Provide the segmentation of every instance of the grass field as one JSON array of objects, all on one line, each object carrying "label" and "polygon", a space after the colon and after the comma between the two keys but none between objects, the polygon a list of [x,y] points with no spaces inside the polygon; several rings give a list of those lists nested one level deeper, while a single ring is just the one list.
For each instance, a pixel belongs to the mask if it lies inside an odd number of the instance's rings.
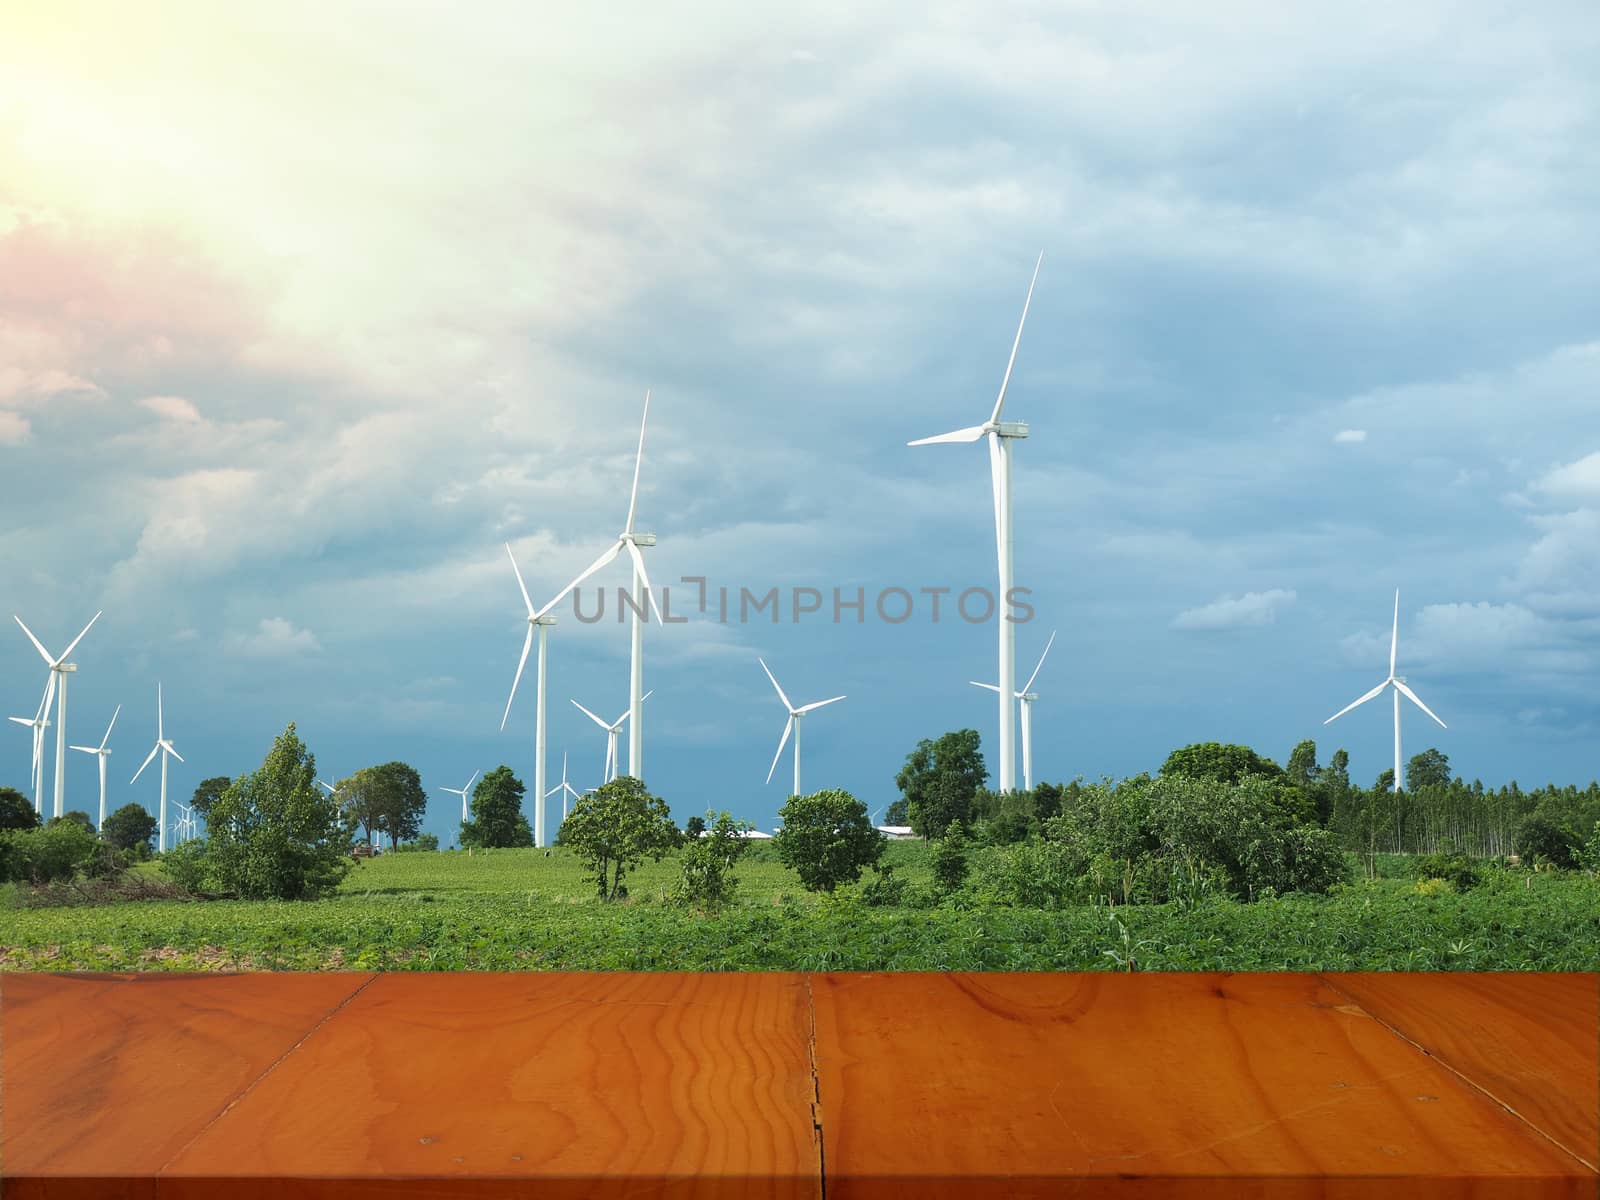
[{"label": "grass field", "polygon": [[[763,846],[739,866],[739,902],[719,916],[699,916],[664,902],[677,868],[672,858],[630,874],[628,902],[602,904],[575,859],[560,850],[386,855],[358,865],[336,896],[319,902],[142,901],[100,907],[0,910],[0,968],[49,970],[202,969],[1121,970],[1130,956],[1140,970],[1600,970],[1600,887],[1589,876],[1505,874],[1466,895],[1417,896],[1407,880],[1378,878],[1328,897],[1291,897],[1247,905],[1214,898],[1186,911],[1173,906],[1080,907],[1061,911],[964,907],[959,898],[932,909],[870,908],[849,894],[827,899],[806,892]],[[926,848],[917,842],[891,845],[889,861],[914,882],[927,883]],[[1379,872],[1399,874],[1393,862]]]}]

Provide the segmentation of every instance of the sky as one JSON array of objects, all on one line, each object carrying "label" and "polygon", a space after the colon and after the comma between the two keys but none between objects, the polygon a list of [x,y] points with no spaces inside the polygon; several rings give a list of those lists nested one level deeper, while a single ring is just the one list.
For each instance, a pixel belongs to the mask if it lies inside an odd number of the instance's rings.
[{"label": "sky", "polygon": [[[1435,745],[1469,781],[1589,782],[1600,717],[1600,30],[1589,3],[1266,3],[816,4],[786,11],[734,3],[563,7],[267,3],[0,3],[0,599],[55,653],[104,609],[73,657],[68,740],[96,745],[117,703],[108,804],[157,803],[155,770],[128,784],[155,739],[157,682],[175,748],[169,798],[185,799],[202,778],[252,770],[292,720],[328,779],[396,758],[416,766],[431,797],[426,827],[452,842],[460,803],[439,789],[505,762],[533,789],[533,668],[499,729],[527,622],[505,542],[541,605],[617,537],[626,514],[644,392],[653,392],[638,506],[652,579],[691,620],[645,630],[644,779],[681,820],[715,807],[770,830],[788,789],[789,759],[764,783],[786,716],[757,655],[796,702],[847,695],[805,722],[804,786],[848,788],[878,813],[918,739],[976,727],[993,764],[996,724],[994,626],[931,613],[931,588],[995,587],[993,519],[983,446],[904,444],[989,417],[1037,255],[1044,256],[1005,409],[1031,431],[1014,449],[1016,571],[1034,614],[1016,633],[1019,679],[1060,631],[1035,687],[1035,776],[1053,780],[1154,771],[1172,748],[1197,741],[1243,742],[1282,762],[1299,739],[1349,751],[1353,778],[1369,784],[1393,757],[1387,699],[1321,723],[1383,678],[1397,587],[1400,671],[1449,729],[1406,707],[1405,756]],[[607,620],[585,624],[564,605],[550,639],[550,773],[598,784],[606,738],[569,700],[612,717],[628,704],[628,630],[613,619],[621,562],[595,578],[611,592]],[[34,714],[45,666],[15,626],[0,642],[6,715]],[[27,790],[30,735],[7,725],[0,781]],[[68,807],[97,805],[93,760],[72,754]],[[787,610],[738,620],[739,589],[779,589]],[[912,595],[910,619],[882,620],[873,600],[894,587]],[[867,595],[865,620],[832,612],[832,589]],[[791,619],[793,588],[817,588],[823,611]]]}]

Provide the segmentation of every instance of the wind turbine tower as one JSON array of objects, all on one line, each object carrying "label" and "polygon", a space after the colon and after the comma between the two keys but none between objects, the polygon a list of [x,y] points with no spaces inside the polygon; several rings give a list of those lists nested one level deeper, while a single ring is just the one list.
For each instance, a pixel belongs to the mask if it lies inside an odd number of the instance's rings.
[{"label": "wind turbine tower", "polygon": [[158,737],[155,745],[130,782],[130,786],[157,755],[161,753],[161,782],[159,816],[158,850],[164,852],[167,845],[167,789],[169,756],[184,761],[164,734],[164,723],[161,688],[158,682]]},{"label": "wind turbine tower", "polygon": [[62,817],[64,808],[65,719],[66,715],[67,676],[77,670],[77,666],[66,661],[72,652],[102,614],[99,611],[59,656],[53,658],[20,618],[14,614],[14,619],[47,664],[57,683],[57,743],[53,817]]},{"label": "wind turbine tower", "polygon": [[801,788],[800,747],[800,719],[810,712],[846,698],[842,695],[797,707],[793,706],[764,661],[758,657],[758,661],[777,692],[789,715],[767,778],[767,784],[771,782],[777,764],[792,731],[794,739],[793,782],[793,796],[803,795]]},{"label": "wind turbine tower", "polygon": [[103,830],[106,817],[106,782],[107,760],[111,752],[106,746],[120,710],[120,703],[114,713],[99,747],[71,746],[73,750],[97,755],[99,774],[99,817],[96,830]]}]

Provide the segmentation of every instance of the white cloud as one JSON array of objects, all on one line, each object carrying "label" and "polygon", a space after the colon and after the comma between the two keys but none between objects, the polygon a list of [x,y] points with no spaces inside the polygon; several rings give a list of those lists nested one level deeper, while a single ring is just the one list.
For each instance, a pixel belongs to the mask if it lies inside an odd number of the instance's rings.
[{"label": "white cloud", "polygon": [[315,634],[306,629],[297,629],[288,619],[274,617],[262,619],[254,632],[248,634],[230,633],[224,642],[230,653],[242,657],[269,659],[296,657],[321,650]]},{"label": "white cloud", "polygon": [[1352,444],[1364,442],[1367,438],[1367,431],[1363,429],[1347,429],[1339,432],[1334,436],[1333,441],[1338,444]]},{"label": "white cloud", "polygon": [[1296,594],[1294,590],[1273,589],[1263,592],[1248,592],[1236,598],[1224,597],[1210,604],[1181,612],[1170,623],[1175,630],[1214,631],[1266,625],[1274,621],[1277,610],[1295,601]]},{"label": "white cloud", "polygon": [[27,418],[19,413],[7,410],[0,410],[0,445],[19,445],[28,439],[31,427]]},{"label": "white cloud", "polygon": [[1532,490],[1559,501],[1580,502],[1600,500],[1600,452],[1594,452],[1576,461],[1553,469],[1537,480],[1531,486]]},{"label": "white cloud", "polygon": [[139,402],[141,406],[165,419],[185,423],[199,423],[202,419],[200,412],[192,402],[181,397],[166,395],[149,396]]}]

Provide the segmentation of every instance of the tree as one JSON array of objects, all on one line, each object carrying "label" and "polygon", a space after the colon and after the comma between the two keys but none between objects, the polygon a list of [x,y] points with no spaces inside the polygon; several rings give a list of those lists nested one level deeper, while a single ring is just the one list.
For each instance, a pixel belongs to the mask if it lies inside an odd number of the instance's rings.
[{"label": "tree", "polygon": [[397,761],[363,769],[346,784],[358,798],[359,816],[365,826],[391,838],[391,849],[401,841],[410,841],[418,835],[426,808],[427,799],[417,771],[406,763]]},{"label": "tree", "polygon": [[1247,746],[1209,742],[1189,745],[1173,751],[1160,768],[1160,776],[1179,776],[1195,779],[1210,779],[1229,784],[1237,784],[1250,775],[1281,781],[1286,773],[1274,761],[1262,757]]},{"label": "tree", "polygon": [[15,789],[7,787],[0,787],[0,831],[11,830],[26,830],[38,827],[39,823],[37,814],[25,795]]},{"label": "tree", "polygon": [[352,867],[351,854],[354,826],[340,810],[336,801],[316,785],[315,760],[290,723],[274,742],[259,770],[236,778],[213,805],[208,819],[207,870],[221,888],[248,898],[299,899],[316,897],[332,890]]},{"label": "tree", "polygon": [[896,783],[906,801],[906,814],[909,824],[921,837],[939,838],[952,819],[970,823],[972,800],[988,776],[980,750],[981,740],[977,731],[968,729],[946,733],[935,741],[925,739],[919,742],[896,777]]},{"label": "tree", "polygon": [[232,781],[228,776],[206,778],[198,784],[194,791],[190,807],[203,818],[207,818],[216,801],[225,793]]},{"label": "tree", "polygon": [[58,817],[52,817],[46,822],[46,826],[52,826],[62,823],[72,823],[92,834],[95,832],[95,826],[88,814],[79,810],[70,810]]},{"label": "tree", "polygon": [[1317,764],[1316,757],[1317,751],[1315,741],[1307,739],[1297,743],[1291,752],[1285,772],[1289,783],[1308,790],[1319,782],[1321,771]]},{"label": "tree", "polygon": [[1392,768],[1386,768],[1381,771],[1374,784],[1374,790],[1382,792],[1393,792],[1395,783],[1395,775]]},{"label": "tree", "polygon": [[158,822],[141,804],[128,803],[107,816],[101,835],[115,850],[135,850],[141,846],[147,853],[151,842],[158,834]]},{"label": "tree", "polygon": [[9,831],[0,836],[4,844],[0,857],[1,882],[9,878],[41,884],[70,879],[80,870],[92,872],[97,854],[104,849],[93,833],[75,821],[61,819],[42,827],[24,831]]},{"label": "tree", "polygon": [[1411,758],[1406,764],[1405,779],[1408,791],[1417,791],[1426,787],[1444,787],[1449,785],[1451,779],[1448,758],[1445,754],[1434,748],[1429,748]]},{"label": "tree", "polygon": [[684,827],[686,838],[691,842],[699,838],[705,831],[707,827],[704,817],[696,815],[688,818]]},{"label": "tree", "polygon": [[774,839],[779,859],[797,872],[807,890],[831,892],[840,884],[855,882],[866,867],[875,865],[881,857],[887,839],[872,826],[866,806],[845,790],[823,790],[804,797],[791,796],[779,812],[784,825]]},{"label": "tree", "polygon": [[483,777],[474,788],[471,801],[471,819],[461,823],[461,845],[488,848],[513,847],[531,847],[534,843],[532,831],[521,809],[526,786],[503,764]]},{"label": "tree", "polygon": [[622,882],[627,872],[648,857],[658,861],[678,843],[678,831],[665,801],[648,793],[641,781],[631,776],[620,776],[576,800],[561,827],[561,843],[573,849],[595,877],[600,898],[613,901],[627,894]]},{"label": "tree", "polygon": [[908,801],[903,797],[890,803],[887,807],[884,819],[886,825],[904,827],[909,825]]},{"label": "tree", "polygon": [[722,811],[707,830],[703,818],[691,817],[688,824],[699,823],[705,836],[694,835],[682,855],[679,878],[673,890],[673,900],[710,912],[719,911],[731,898],[738,883],[731,869],[751,844],[743,835],[753,827],[745,822],[735,822],[729,813]]},{"label": "tree", "polygon": [[936,883],[942,891],[953,891],[960,887],[968,872],[967,848],[968,842],[961,822],[955,821],[948,826],[942,839],[935,843],[932,855],[932,872]]}]

